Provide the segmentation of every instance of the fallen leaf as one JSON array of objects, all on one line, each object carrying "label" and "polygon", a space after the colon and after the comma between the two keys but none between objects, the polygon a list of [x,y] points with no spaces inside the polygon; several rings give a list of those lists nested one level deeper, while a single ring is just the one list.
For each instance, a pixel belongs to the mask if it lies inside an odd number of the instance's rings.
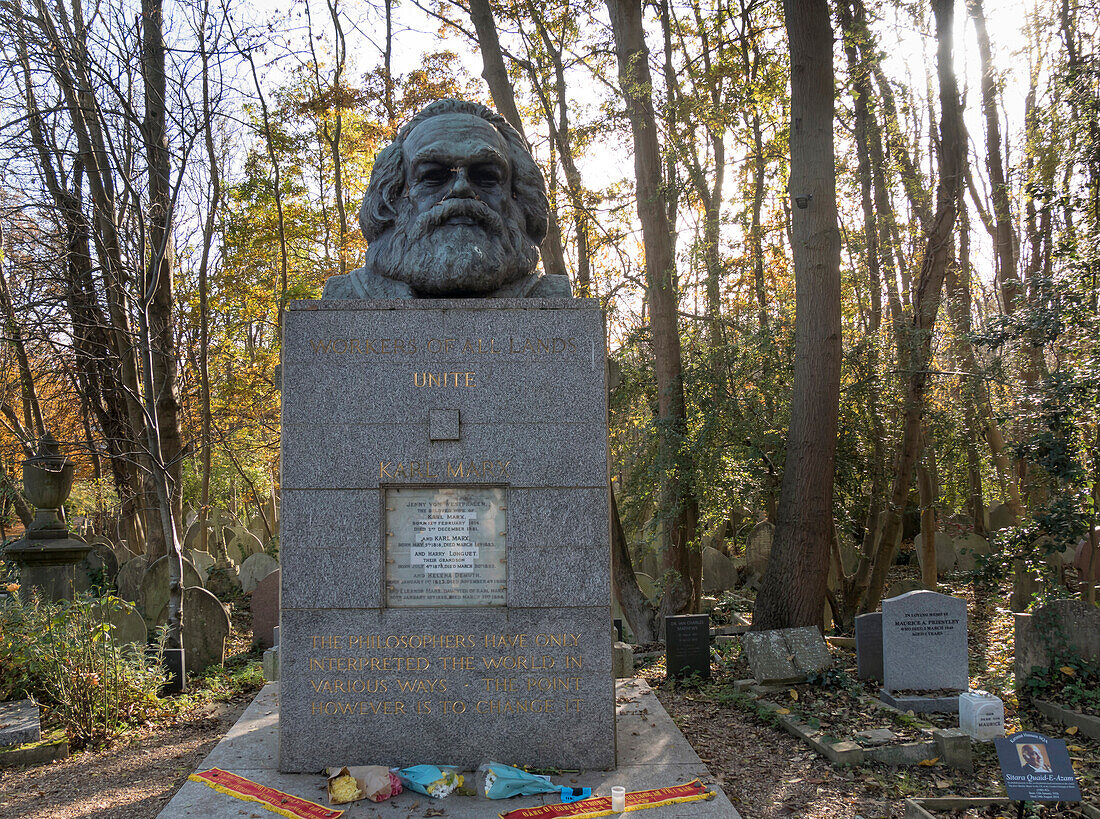
[{"label": "fallen leaf", "polygon": [[789,691],[789,695],[792,699],[796,701],[799,699],[799,695],[796,689],[791,688]]},{"label": "fallen leaf", "polygon": [[933,758],[922,760],[918,763],[920,766],[929,767],[936,765],[939,760],[939,757],[933,757]]},{"label": "fallen leaf", "polygon": [[1070,744],[1068,747],[1068,751],[1076,753],[1083,753],[1086,749],[1083,747],[1078,745]]},{"label": "fallen leaf", "polygon": [[444,815],[444,811],[440,808],[432,807],[427,810],[424,815],[426,817],[436,817]]},{"label": "fallen leaf", "polygon": [[775,713],[781,715],[786,715],[791,714],[790,709],[784,708],[776,709]]},{"label": "fallen leaf", "polygon": [[936,778],[934,782],[935,787],[938,789],[946,789],[950,787],[952,783],[948,780],[940,779]]},{"label": "fallen leaf", "polygon": [[1075,735],[1078,731],[1078,726],[1071,726],[1065,729],[1065,733],[1069,735]]},{"label": "fallen leaf", "polygon": [[1076,672],[1075,669],[1069,666],[1062,666],[1059,670],[1068,676],[1075,676]]}]

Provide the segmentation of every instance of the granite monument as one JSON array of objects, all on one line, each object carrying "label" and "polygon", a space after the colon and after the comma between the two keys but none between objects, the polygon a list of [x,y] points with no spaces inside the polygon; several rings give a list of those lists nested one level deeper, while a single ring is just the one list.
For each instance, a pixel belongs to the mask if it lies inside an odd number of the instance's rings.
[{"label": "granite monument", "polygon": [[518,134],[489,109],[469,103],[441,100],[417,115],[378,157],[360,217],[369,245],[363,269],[328,281],[322,301],[291,302],[285,316],[283,347],[280,671],[280,769],[290,772],[360,764],[410,765],[427,761],[472,766],[494,757],[515,764],[606,769],[615,765],[604,322],[596,300],[569,298],[568,282],[536,273],[537,246],[546,229],[546,198],[541,178]]}]

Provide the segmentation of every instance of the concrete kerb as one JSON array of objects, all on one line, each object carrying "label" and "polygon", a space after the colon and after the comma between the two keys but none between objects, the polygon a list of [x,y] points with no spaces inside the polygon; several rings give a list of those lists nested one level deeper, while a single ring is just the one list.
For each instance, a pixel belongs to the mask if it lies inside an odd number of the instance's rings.
[{"label": "concrete kerb", "polygon": [[[586,771],[553,779],[557,784],[592,787],[596,795],[609,795],[611,787],[621,785],[631,791],[676,785],[698,778],[715,794],[714,799],[649,809],[645,816],[655,819],[741,819],[739,814],[644,681],[633,677],[616,681],[616,731],[618,767],[611,771]],[[328,804],[321,775],[278,773],[278,683],[268,683],[218,745],[202,762],[198,770],[219,767],[273,788],[322,804]],[[248,804],[189,779],[160,813],[157,819],[237,819]],[[455,795],[437,803],[451,819],[481,819],[507,810],[558,803],[552,796],[522,797],[492,802],[482,799]],[[409,812],[418,800],[423,808],[426,797],[408,792],[378,805],[365,800],[340,807],[346,809],[343,819],[370,819],[393,811]],[[486,761],[504,761],[492,759],[491,749],[486,749]]]}]

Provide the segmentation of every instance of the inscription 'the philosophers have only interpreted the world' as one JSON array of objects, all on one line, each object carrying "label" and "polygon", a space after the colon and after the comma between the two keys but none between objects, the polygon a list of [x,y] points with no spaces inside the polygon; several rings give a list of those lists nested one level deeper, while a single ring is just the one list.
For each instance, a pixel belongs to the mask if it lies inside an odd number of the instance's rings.
[{"label": "inscription 'the philosophers have only interpreted the world'", "polygon": [[[398,717],[411,714],[494,715],[580,713],[584,660],[579,632],[556,633],[349,635],[310,635],[311,652],[308,662],[309,684],[316,698],[310,704],[310,714],[351,717],[361,715]],[[452,654],[425,656],[423,651],[444,651]]]}]

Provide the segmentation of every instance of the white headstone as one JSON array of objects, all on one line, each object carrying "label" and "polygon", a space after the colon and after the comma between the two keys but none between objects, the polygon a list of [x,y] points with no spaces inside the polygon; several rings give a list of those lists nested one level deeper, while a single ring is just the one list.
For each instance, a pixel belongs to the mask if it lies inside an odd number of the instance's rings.
[{"label": "white headstone", "polygon": [[1004,719],[1004,709],[1002,700],[994,695],[980,691],[970,691],[959,695],[959,716],[960,730],[977,740],[985,741],[1005,736]]}]

